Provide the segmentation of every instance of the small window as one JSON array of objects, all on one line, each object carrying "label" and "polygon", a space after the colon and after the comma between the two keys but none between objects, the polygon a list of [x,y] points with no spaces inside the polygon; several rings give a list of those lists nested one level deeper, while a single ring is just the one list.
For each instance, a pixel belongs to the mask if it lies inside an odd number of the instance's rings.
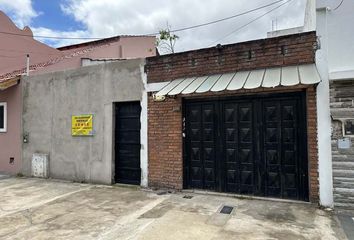
[{"label": "small window", "polygon": [[0,133],[2,132],[6,132],[7,130],[7,104],[3,102],[0,102]]},{"label": "small window", "polygon": [[347,136],[353,136],[354,134],[354,119],[346,119],[344,122],[344,135]]}]

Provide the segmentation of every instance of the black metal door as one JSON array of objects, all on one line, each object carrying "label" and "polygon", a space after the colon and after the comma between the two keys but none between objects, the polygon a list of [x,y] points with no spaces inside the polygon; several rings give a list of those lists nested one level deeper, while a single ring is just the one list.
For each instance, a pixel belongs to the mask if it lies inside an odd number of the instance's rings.
[{"label": "black metal door", "polygon": [[116,117],[115,132],[115,182],[119,183],[134,184],[139,185],[141,177],[140,158],[140,150],[141,146],[140,141],[140,127],[141,129],[140,117],[141,109],[140,102],[126,102],[124,103],[117,103],[115,106]]},{"label": "black metal door", "polygon": [[299,102],[295,99],[291,99],[275,100],[271,99],[269,100],[264,100],[262,106],[262,111],[263,122],[261,130],[264,135],[261,142],[261,146],[264,160],[264,179],[264,187],[265,195],[271,197],[294,199],[301,199],[301,188],[300,184],[301,178],[301,173],[299,153],[300,126],[299,125],[300,120],[298,115],[302,113],[299,108]]},{"label": "black metal door", "polygon": [[253,194],[255,191],[256,170],[255,165],[256,161],[255,148],[256,147],[255,140],[255,116],[253,116],[254,110],[254,105],[252,102],[232,101],[227,101],[225,102],[221,102],[222,107],[221,110],[223,115],[222,118],[222,123],[220,127],[221,131],[222,152],[220,160],[224,168],[222,172],[225,173],[225,177],[222,176],[225,186],[225,192],[234,192],[244,194]]},{"label": "black metal door", "polygon": [[186,101],[185,108],[185,188],[195,188],[260,196],[302,200],[308,200],[307,160],[306,147],[306,113],[303,100],[303,94],[295,94],[251,97],[220,99],[213,101]]},{"label": "black metal door", "polygon": [[188,170],[189,174],[189,187],[215,190],[216,186],[217,174],[216,160],[217,156],[216,136],[215,132],[216,128],[216,104],[213,102],[204,102],[203,104],[195,103],[188,105],[187,111],[189,144],[188,145],[188,156],[189,166]]}]

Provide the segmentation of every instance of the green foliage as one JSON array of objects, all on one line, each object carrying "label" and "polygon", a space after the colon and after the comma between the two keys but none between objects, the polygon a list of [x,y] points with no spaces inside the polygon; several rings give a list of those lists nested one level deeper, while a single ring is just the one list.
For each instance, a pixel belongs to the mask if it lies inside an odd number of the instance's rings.
[{"label": "green foliage", "polygon": [[167,25],[167,28],[159,31],[159,35],[157,39],[157,46],[162,50],[167,53],[174,53],[175,51],[175,46],[176,42],[179,38],[180,37],[176,35],[172,33],[171,34],[170,26]]}]

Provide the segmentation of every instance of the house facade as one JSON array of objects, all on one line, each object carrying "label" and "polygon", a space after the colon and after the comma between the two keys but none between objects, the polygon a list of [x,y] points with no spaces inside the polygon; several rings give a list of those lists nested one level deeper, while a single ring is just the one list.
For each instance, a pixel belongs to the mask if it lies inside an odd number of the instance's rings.
[{"label": "house facade", "polygon": [[319,202],[316,86],[321,81],[314,63],[317,44],[315,32],[303,33],[209,48],[169,55],[147,58],[146,69],[149,95],[148,106],[148,129],[149,187],[185,189],[197,189],[229,193],[315,202]]},{"label": "house facade", "polygon": [[18,29],[15,25],[4,13],[0,11],[0,31],[12,33],[10,34],[1,34],[0,43],[2,47],[0,59],[0,149],[0,172],[14,174],[22,172],[22,162],[21,145],[24,140],[23,132],[21,130],[22,108],[22,83],[21,76],[26,75],[28,62],[29,75],[34,75],[64,70],[77,69],[82,66],[116,61],[124,59],[129,59],[152,56],[156,56],[155,40],[155,36],[120,36],[84,43],[67,46],[56,49],[48,46],[33,39],[33,34],[30,28]]},{"label": "house facade", "polygon": [[[27,77],[23,77],[23,131],[27,139],[22,145],[23,159],[22,172],[30,177],[33,173],[33,156],[37,154],[46,155],[49,160],[48,177],[75,181],[107,184],[124,183],[147,186],[147,161],[146,110],[147,100],[143,94],[145,90],[144,66],[145,62],[143,59],[135,59],[88,66],[77,69],[56,72]],[[88,121],[77,120],[74,124],[74,118],[83,119],[89,115],[91,124],[90,133],[79,133]]]},{"label": "house facade", "polygon": [[4,13],[0,11],[0,31],[12,33],[10,34],[1,34],[0,39],[1,50],[0,59],[0,172],[12,173],[14,174],[20,172],[21,166],[21,108],[21,96],[20,75],[26,67],[27,54],[30,54],[31,65],[35,65],[45,61],[50,58],[60,57],[60,51],[34,40],[31,36],[34,36],[28,26],[23,29],[18,29],[15,25]]}]

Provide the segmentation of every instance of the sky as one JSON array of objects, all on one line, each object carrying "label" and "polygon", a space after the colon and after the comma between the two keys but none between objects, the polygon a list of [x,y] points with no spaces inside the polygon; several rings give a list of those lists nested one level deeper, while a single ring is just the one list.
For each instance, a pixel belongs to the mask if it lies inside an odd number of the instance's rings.
[{"label": "sky", "polygon": [[[15,23],[20,29],[28,25],[35,35],[46,36],[77,37],[96,37],[101,38],[119,35],[137,35],[155,33],[169,25],[172,30],[204,23],[216,20],[244,12],[277,1],[275,0],[154,0],[149,1],[143,0],[0,0],[0,10],[4,11]],[[272,30],[272,21],[276,21],[277,29],[291,28],[303,25],[306,0],[293,0],[268,14],[264,13],[288,0],[279,3],[243,16],[196,29],[192,29],[176,33],[179,37],[175,47],[177,52],[214,46],[219,43],[224,44],[264,38],[267,32]],[[38,38],[36,39],[54,47],[62,46],[89,40],[47,39]],[[264,16],[236,32],[235,30],[264,14]]]}]

